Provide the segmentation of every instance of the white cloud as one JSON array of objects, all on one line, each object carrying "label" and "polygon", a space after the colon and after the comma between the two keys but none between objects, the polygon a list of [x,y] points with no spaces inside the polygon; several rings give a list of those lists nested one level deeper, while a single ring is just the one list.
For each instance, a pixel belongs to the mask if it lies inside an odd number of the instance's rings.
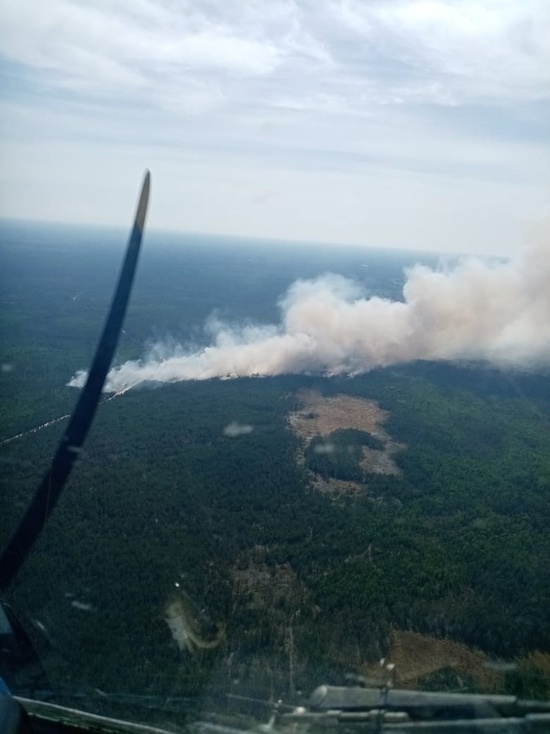
[{"label": "white cloud", "polygon": [[185,77],[206,79],[215,72],[230,87],[223,99],[246,99],[248,88],[231,83],[235,76],[266,77],[254,104],[267,103],[281,91],[297,105],[306,89],[310,98],[332,94],[337,86],[355,108],[362,104],[425,101],[448,103],[488,99],[504,101],[537,99],[548,95],[550,79],[550,7],[540,0],[526,0],[522,3],[500,0],[454,2],[394,1],[364,3],[357,0],[261,3],[117,2],[74,3],[67,0],[53,0],[46,4],[30,0],[2,4],[0,44],[4,57],[24,63],[40,72],[49,71],[52,84],[105,91],[146,88],[151,100],[161,103]]},{"label": "white cloud", "polygon": [[458,249],[486,249],[489,232],[509,250],[524,221],[543,212],[549,185],[548,135],[545,126],[550,86],[550,5],[544,0],[439,0],[249,0],[245,1],[89,0],[85,3],[68,0],[0,0],[0,58],[10,63],[0,118],[3,126],[0,215],[125,222],[129,176],[139,177],[144,166],[152,168],[158,193],[150,217],[158,226],[278,237],[435,247],[451,240]]},{"label": "white cloud", "polygon": [[402,64],[396,79],[392,79],[390,74],[383,77],[388,86],[388,100],[394,95],[404,101],[427,101],[458,104],[465,101],[486,100],[505,102],[548,97],[550,90],[550,6],[542,0],[530,0],[520,3],[509,0],[465,0],[461,2],[447,2],[390,0],[386,2],[363,3],[358,0],[347,0],[334,8],[334,15],[348,31],[350,39],[355,35],[363,40],[366,47],[357,68],[358,73],[366,71],[378,55],[386,64]]}]

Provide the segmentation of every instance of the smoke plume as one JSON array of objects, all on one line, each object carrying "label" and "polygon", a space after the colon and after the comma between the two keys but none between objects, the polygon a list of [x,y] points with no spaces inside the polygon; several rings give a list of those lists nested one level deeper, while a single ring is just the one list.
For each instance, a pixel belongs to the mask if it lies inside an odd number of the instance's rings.
[{"label": "smoke plume", "polygon": [[[158,344],[142,359],[125,363],[110,370],[105,390],[118,393],[138,383],[277,375],[288,373],[314,373],[327,375],[358,374],[378,367],[418,360],[485,360],[501,366],[533,368],[550,365],[550,253],[548,247],[540,245],[507,262],[489,263],[474,258],[461,261],[452,271],[442,272],[423,266],[415,266],[407,271],[402,302],[378,297],[366,297],[357,283],[331,273],[316,279],[295,281],[279,302],[281,317],[279,325],[233,326],[210,320],[207,326],[212,338],[209,346],[193,351],[179,345],[166,348]],[[78,372],[68,384],[79,387],[83,384],[86,373]]]}]

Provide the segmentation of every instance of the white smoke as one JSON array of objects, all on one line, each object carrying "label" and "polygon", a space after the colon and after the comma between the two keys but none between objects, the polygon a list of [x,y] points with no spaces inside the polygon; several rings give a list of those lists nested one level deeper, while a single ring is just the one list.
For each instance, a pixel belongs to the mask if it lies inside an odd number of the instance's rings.
[{"label": "white smoke", "polygon": [[[326,275],[313,280],[300,280],[292,284],[280,302],[281,318],[279,325],[234,327],[217,321],[208,324],[213,340],[209,346],[195,351],[172,345],[167,353],[159,344],[143,359],[124,363],[109,372],[105,391],[120,392],[138,383],[277,375],[288,373],[315,373],[328,375],[359,374],[378,367],[418,360],[485,360],[503,366],[537,367],[550,365],[550,250],[540,245],[507,262],[487,263],[474,258],[462,261],[452,271],[444,272],[417,265],[408,270],[401,302],[378,297],[365,297],[358,284],[337,275]],[[68,384],[79,387],[84,383],[85,373],[79,372]]]}]

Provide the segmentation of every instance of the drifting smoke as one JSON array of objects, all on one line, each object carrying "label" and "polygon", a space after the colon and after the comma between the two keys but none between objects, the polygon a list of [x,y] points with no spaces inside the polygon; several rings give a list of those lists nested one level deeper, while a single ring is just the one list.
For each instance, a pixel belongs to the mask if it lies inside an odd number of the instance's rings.
[{"label": "drifting smoke", "polygon": [[[330,376],[344,374],[355,375],[378,367],[418,360],[486,360],[498,365],[514,367],[538,367],[550,365],[550,255],[549,249],[539,245],[510,261],[490,264],[474,259],[464,260],[451,272],[440,272],[424,266],[415,266],[407,272],[402,302],[376,297],[366,298],[357,284],[340,276],[328,275],[312,280],[294,282],[280,301],[281,321],[279,325],[236,327],[210,321],[208,328],[212,335],[211,345],[197,351],[186,351],[183,346],[170,347],[169,353],[159,344],[143,360],[126,362],[110,371],[105,390],[111,392],[120,392],[140,382],[168,382],[251,376],[271,376],[289,373],[316,373]],[[84,385],[85,373],[79,372],[68,384],[78,387]]]}]

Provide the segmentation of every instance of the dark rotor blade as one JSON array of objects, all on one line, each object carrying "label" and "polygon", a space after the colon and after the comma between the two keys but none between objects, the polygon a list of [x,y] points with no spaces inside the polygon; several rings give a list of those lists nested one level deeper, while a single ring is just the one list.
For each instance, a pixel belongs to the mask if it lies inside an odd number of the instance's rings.
[{"label": "dark rotor blade", "polygon": [[42,530],[60,495],[83,444],[93,419],[118,341],[133,282],[140,250],[148,202],[150,185],[150,174],[147,170],[143,183],[134,222],[117,286],[96,352],[84,387],[53,459],[50,469],[44,477],[13,536],[0,557],[0,588],[5,589],[15,576]]}]

